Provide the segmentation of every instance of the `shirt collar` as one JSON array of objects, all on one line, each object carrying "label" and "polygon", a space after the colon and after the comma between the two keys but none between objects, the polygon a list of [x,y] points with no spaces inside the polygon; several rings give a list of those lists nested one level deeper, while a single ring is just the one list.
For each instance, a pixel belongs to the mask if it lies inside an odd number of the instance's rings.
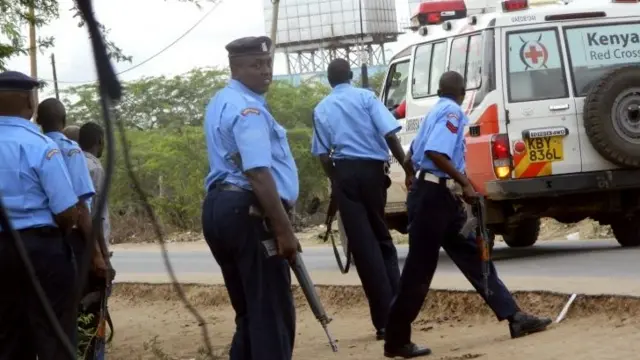
[{"label": "shirt collar", "polygon": [[83,151],[86,157],[92,160],[99,162],[99,159],[91,153],[86,151]]},{"label": "shirt collar", "polygon": [[258,94],[251,90],[239,81],[232,78],[229,82],[228,86],[233,89],[241,92],[253,98],[258,101],[262,104],[266,104],[266,100],[264,96],[265,95],[262,95]]},{"label": "shirt collar", "polygon": [[340,90],[352,87],[353,86],[349,83],[343,83],[338,85],[333,88],[333,91],[340,91]]},{"label": "shirt collar", "polygon": [[66,138],[66,137],[62,132],[56,131],[53,131],[45,133],[45,135],[52,139],[58,140],[59,139]]},{"label": "shirt collar", "polygon": [[451,99],[447,97],[440,97],[439,100],[439,102],[444,103],[449,103],[454,104],[460,106],[458,103]]},{"label": "shirt collar", "polygon": [[17,126],[21,126],[38,132],[40,133],[41,131],[40,127],[34,123],[29,120],[22,118],[18,117],[6,116],[0,116],[0,124],[5,124]]}]

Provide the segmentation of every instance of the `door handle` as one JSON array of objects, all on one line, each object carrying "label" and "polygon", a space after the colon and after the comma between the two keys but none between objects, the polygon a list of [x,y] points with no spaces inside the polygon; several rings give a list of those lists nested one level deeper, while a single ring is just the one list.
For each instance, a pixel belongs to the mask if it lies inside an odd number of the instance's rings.
[{"label": "door handle", "polygon": [[553,105],[549,106],[549,110],[552,111],[558,111],[567,110],[570,108],[569,104],[562,104],[560,105]]}]

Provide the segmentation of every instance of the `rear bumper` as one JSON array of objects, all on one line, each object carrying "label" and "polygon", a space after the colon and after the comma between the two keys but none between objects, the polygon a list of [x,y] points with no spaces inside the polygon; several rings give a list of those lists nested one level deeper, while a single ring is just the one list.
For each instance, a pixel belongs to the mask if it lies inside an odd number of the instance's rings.
[{"label": "rear bumper", "polygon": [[616,170],[560,175],[513,180],[493,181],[486,183],[486,195],[488,199],[497,201],[560,196],[565,195],[631,189],[640,189],[640,168],[631,170]]}]

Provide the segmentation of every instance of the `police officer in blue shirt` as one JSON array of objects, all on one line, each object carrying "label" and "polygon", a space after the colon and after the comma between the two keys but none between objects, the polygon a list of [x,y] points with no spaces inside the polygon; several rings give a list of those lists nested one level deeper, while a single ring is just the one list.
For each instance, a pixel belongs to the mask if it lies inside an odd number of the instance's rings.
[{"label": "police officer in blue shirt", "polygon": [[[37,81],[21,73],[15,72],[0,73],[0,196],[13,226],[17,231],[35,269],[36,274],[59,321],[65,329],[72,329],[69,316],[74,284],[73,254],[64,239],[76,222],[78,198],[74,190],[60,150],[53,140],[40,133],[40,129],[30,121],[35,109],[34,92],[38,86]],[[0,228],[0,282],[3,286],[0,296],[0,359],[34,359],[47,360],[68,359],[67,354],[57,339],[44,313],[7,230]]]},{"label": "police officer in blue shirt", "polygon": [[298,197],[299,183],[296,165],[289,147],[285,130],[271,115],[264,96],[272,80],[271,39],[263,36],[237,39],[227,45],[231,74],[230,82],[212,98],[206,109],[204,128],[210,168],[205,184],[207,192],[202,211],[203,233],[214,257],[221,268],[230,299],[236,313],[236,330],[230,350],[230,360],[286,360],[292,358],[295,333],[295,310],[290,286],[291,281],[288,261],[294,261],[299,246],[287,213]]},{"label": "police officer in blue shirt", "polygon": [[[314,108],[314,133],[311,146],[312,153],[320,159],[326,174],[331,180],[333,193],[336,197],[340,214],[348,240],[348,246],[369,303],[371,316],[378,340],[383,339],[389,306],[393,297],[397,291],[400,274],[396,250],[384,218],[384,211],[389,180],[385,173],[385,165],[389,158],[389,149],[400,164],[404,163],[404,152],[396,134],[402,127],[385,106],[370,90],[353,87],[350,83],[353,76],[348,62],[343,59],[335,59],[328,65],[328,79],[333,91]],[[411,175],[414,169],[407,166],[405,172]]]},{"label": "police officer in blue shirt", "polygon": [[[450,70],[441,76],[438,92],[440,99],[423,121],[413,142],[407,160],[417,169],[416,178],[409,180],[410,190],[407,199],[409,223],[409,250],[401,278],[399,292],[391,307],[387,327],[384,349],[384,356],[412,358],[431,354],[430,349],[417,346],[411,342],[411,324],[417,317],[425,299],[437,265],[440,246],[444,248],[451,258],[478,291],[484,296],[480,255],[472,233],[467,239],[460,232],[466,220],[466,214],[459,199],[451,190],[454,181],[461,186],[464,201],[470,204],[477,200],[477,194],[465,174],[465,126],[468,120],[460,105],[465,97],[465,81],[459,73]],[[492,263],[489,282],[491,296],[486,300],[500,321],[508,318],[512,337],[517,337],[544,329],[551,323],[551,319],[540,319],[520,311],[513,298],[498,277]]]},{"label": "police officer in blue shirt", "polygon": [[36,119],[46,136],[53,140],[58,146],[62,154],[69,173],[74,190],[79,200],[78,205],[78,220],[77,227],[73,229],[68,239],[74,251],[76,262],[80,261],[85,248],[89,245],[93,252],[93,266],[97,274],[105,275],[107,266],[97,241],[92,237],[92,221],[88,202],[96,194],[84,154],[76,142],[67,138],[63,133],[66,122],[66,111],[64,105],[58,100],[54,98],[48,98],[41,102],[38,107]]}]

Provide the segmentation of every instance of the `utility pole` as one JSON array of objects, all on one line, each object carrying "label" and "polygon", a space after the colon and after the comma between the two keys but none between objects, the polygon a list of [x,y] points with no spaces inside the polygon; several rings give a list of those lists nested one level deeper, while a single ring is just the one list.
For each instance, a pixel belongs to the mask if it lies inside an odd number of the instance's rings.
[{"label": "utility pole", "polygon": [[[35,15],[35,1],[31,0],[29,4],[29,49],[31,77],[35,79],[39,78],[38,77],[37,68],[37,42],[36,38]],[[39,102],[38,95],[39,96],[37,88],[34,92],[34,99],[36,107]],[[34,112],[34,121],[36,116]]]},{"label": "utility pole", "polygon": [[360,0],[359,3],[360,30],[361,34],[360,50],[361,70],[361,84],[362,88],[369,88],[369,84],[367,62],[367,52],[365,49],[365,39],[363,25],[363,17],[362,0]]},{"label": "utility pole", "polygon": [[53,76],[55,95],[57,100],[58,99],[59,101],[59,90],[58,86],[57,73],[55,60],[55,56],[52,52],[51,57],[51,63]]},{"label": "utility pole", "polygon": [[275,58],[277,34],[279,11],[280,0],[271,0],[273,6],[272,9],[272,20],[270,37],[272,41],[271,56],[274,61]]}]

